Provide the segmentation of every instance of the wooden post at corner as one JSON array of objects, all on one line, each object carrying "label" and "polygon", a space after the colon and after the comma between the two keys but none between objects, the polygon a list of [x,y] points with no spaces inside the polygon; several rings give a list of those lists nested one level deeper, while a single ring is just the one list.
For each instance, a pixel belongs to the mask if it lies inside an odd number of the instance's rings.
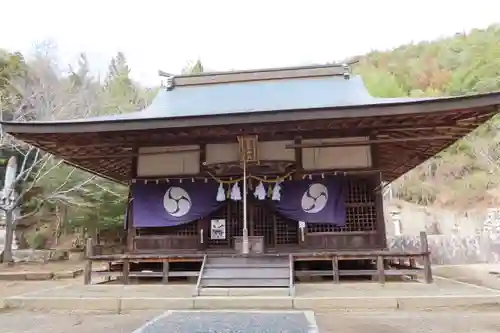
[{"label": "wooden post at corner", "polygon": [[92,238],[87,238],[85,248],[85,257],[84,278],[84,284],[87,285],[91,284],[92,272],[92,262],[90,258],[93,256],[93,242]]},{"label": "wooden post at corner", "polygon": [[432,283],[433,281],[432,270],[431,266],[430,253],[428,243],[427,235],[425,231],[421,231],[423,232],[420,232],[420,251],[423,255],[424,277],[425,282],[428,283]]}]

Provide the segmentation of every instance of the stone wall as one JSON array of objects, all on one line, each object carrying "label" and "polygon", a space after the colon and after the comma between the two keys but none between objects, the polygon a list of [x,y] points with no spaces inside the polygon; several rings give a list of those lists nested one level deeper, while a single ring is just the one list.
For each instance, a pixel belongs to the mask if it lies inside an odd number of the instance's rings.
[{"label": "stone wall", "polygon": [[[450,265],[461,264],[490,263],[500,263],[500,234],[492,235],[486,233],[481,235],[464,236],[452,235],[429,235],[428,238],[429,247],[431,252],[431,262],[434,264],[446,264]],[[420,241],[419,236],[407,235],[388,237],[388,244],[389,248],[394,250],[415,251],[420,251]]]},{"label": "stone wall", "polygon": [[419,232],[427,231],[432,264],[463,264],[486,263],[500,263],[500,209],[492,208],[481,211],[456,212],[419,206],[401,202],[386,205],[386,223],[388,247],[395,250],[419,251],[420,247]]}]

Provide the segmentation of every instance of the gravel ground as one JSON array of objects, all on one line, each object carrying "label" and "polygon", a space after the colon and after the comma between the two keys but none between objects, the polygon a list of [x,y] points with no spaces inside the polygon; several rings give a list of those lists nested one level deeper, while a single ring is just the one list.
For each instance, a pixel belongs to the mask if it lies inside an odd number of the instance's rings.
[{"label": "gravel ground", "polygon": [[227,333],[234,332],[257,333],[265,332],[268,333],[309,333],[309,324],[303,312],[236,312],[230,311],[200,312],[190,311],[188,312],[174,312],[151,323],[140,330],[140,333],[161,333],[165,332],[174,333],[199,332],[214,332]]},{"label": "gravel ground", "polygon": [[[316,319],[321,333],[424,333],[463,333],[467,332],[482,333],[500,332],[500,317],[496,311],[467,312],[461,311],[415,312],[392,311],[385,312],[316,313]],[[120,315],[112,315],[84,313],[75,314],[61,313],[38,313],[18,311],[0,313],[0,332],[5,333],[89,333],[130,333],[161,313],[155,312],[136,312]],[[213,333],[221,331],[209,330],[216,327],[203,327],[196,331],[186,331],[186,333]],[[257,332],[267,333],[274,332],[262,330]],[[288,333],[294,332],[294,331],[282,331]],[[248,331],[238,331],[243,333]]]}]

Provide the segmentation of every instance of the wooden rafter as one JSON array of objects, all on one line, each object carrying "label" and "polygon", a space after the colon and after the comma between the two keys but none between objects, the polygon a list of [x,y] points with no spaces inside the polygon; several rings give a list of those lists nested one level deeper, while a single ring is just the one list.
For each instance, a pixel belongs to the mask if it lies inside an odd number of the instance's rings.
[{"label": "wooden rafter", "polygon": [[308,148],[331,147],[337,147],[360,146],[374,144],[379,144],[401,142],[421,141],[432,140],[449,140],[454,138],[451,136],[433,136],[429,137],[428,136],[424,137],[415,137],[399,138],[379,139],[356,141],[332,142],[305,143],[297,144],[290,144],[285,147],[289,149],[300,148]]},{"label": "wooden rafter", "polygon": [[[94,173],[122,182],[128,181],[134,159],[137,155],[129,147],[157,147],[208,144],[212,143],[235,142],[237,136],[242,134],[259,135],[259,141],[280,140],[291,141],[287,147],[300,152],[302,148],[371,145],[378,151],[379,167],[386,181],[390,181],[413,168],[470,132],[493,115],[492,109],[483,109],[470,109],[454,110],[447,112],[402,115],[398,114],[376,117],[329,119],[313,119],[305,121],[291,121],[276,123],[242,124],[232,124],[221,126],[172,128],[167,131],[163,129],[141,130],[126,130],[111,132],[77,133],[17,133],[16,137],[67,160],[70,163]],[[359,137],[371,137],[371,140],[327,143],[305,143],[299,140],[293,141],[298,137],[309,140],[326,138]],[[468,119],[465,123],[460,119]]]}]

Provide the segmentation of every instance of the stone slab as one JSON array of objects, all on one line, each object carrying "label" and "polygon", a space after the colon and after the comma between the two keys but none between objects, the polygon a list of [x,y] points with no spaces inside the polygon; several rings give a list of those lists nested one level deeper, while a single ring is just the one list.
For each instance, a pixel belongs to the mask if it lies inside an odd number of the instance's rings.
[{"label": "stone slab", "polygon": [[25,275],[25,279],[29,281],[34,281],[49,280],[53,279],[54,275],[54,273],[50,272],[26,272]]},{"label": "stone slab", "polygon": [[23,272],[0,272],[0,280],[3,281],[22,281],[26,280],[26,274]]},{"label": "stone slab", "polygon": [[68,279],[75,278],[80,275],[83,274],[83,269],[74,269],[76,270],[71,270],[54,272],[54,274],[53,278],[56,279]]},{"label": "stone slab", "polygon": [[21,272],[0,272],[0,281],[24,281],[26,280],[31,281],[39,281],[55,279],[70,279],[75,278],[79,276],[83,273],[83,269],[74,269],[76,270],[71,270],[51,272],[31,272],[27,271]]},{"label": "stone slab", "polygon": [[118,313],[120,310],[120,299],[112,298],[67,298],[63,299],[59,298],[51,298],[43,297],[45,298],[27,297],[12,297],[5,300],[6,308],[30,310],[65,310],[109,312]]},{"label": "stone slab", "polygon": [[299,297],[295,298],[289,297],[265,297],[239,296],[168,298],[152,298],[92,297],[70,298],[23,296],[6,298],[4,302],[0,302],[0,307],[30,310],[64,310],[113,312],[117,313],[140,310],[218,310],[222,309],[233,310],[242,309],[275,310],[286,309],[322,311],[349,310],[385,310],[389,309],[414,310],[420,310],[446,308],[455,308],[500,307],[500,296],[470,296],[402,297],[398,298],[392,297],[367,297],[363,298],[331,297],[313,297],[307,298]]},{"label": "stone slab", "polygon": [[[495,306],[499,303],[500,291],[449,280],[436,278],[435,284],[410,283],[388,283],[383,285],[376,283],[339,283],[297,284],[295,297],[272,294],[265,289],[248,289],[214,290],[214,294],[197,297],[193,297],[194,286],[174,283],[163,285],[83,285],[75,283],[32,291],[26,294],[18,295],[24,291],[8,294],[7,305],[11,307],[31,309],[44,309],[95,310],[125,312],[136,310],[193,310],[248,309],[271,310],[310,309],[316,311],[338,310],[409,309],[448,308],[470,306]],[[54,283],[58,281],[25,281],[16,283],[29,286]]]},{"label": "stone slab", "polygon": [[458,308],[497,307],[500,309],[500,296],[496,295],[492,295],[488,296],[482,295],[475,296],[471,295],[465,295],[456,297],[452,296],[442,297],[438,296],[430,297],[412,297],[398,298],[397,301],[399,309],[406,310],[420,310],[444,308]]},{"label": "stone slab", "polygon": [[293,301],[291,297],[254,297],[250,296],[246,297],[242,296],[224,297],[217,297],[198,297],[194,298],[194,308],[197,309],[293,309]]},{"label": "stone slab", "polygon": [[128,298],[121,298],[121,304],[120,311],[124,312],[128,311],[139,310],[169,310],[188,309],[186,310],[194,309],[194,298]]},{"label": "stone slab", "polygon": [[398,304],[397,299],[392,297],[366,297],[362,298],[358,297],[311,297],[307,298],[293,298],[293,309],[308,309],[316,311],[343,310],[359,310],[382,309],[398,309]]},{"label": "stone slab", "polygon": [[54,275],[54,273],[50,272],[0,272],[0,280],[5,281],[26,281],[24,280],[33,281],[38,281],[49,280],[53,279]]}]

